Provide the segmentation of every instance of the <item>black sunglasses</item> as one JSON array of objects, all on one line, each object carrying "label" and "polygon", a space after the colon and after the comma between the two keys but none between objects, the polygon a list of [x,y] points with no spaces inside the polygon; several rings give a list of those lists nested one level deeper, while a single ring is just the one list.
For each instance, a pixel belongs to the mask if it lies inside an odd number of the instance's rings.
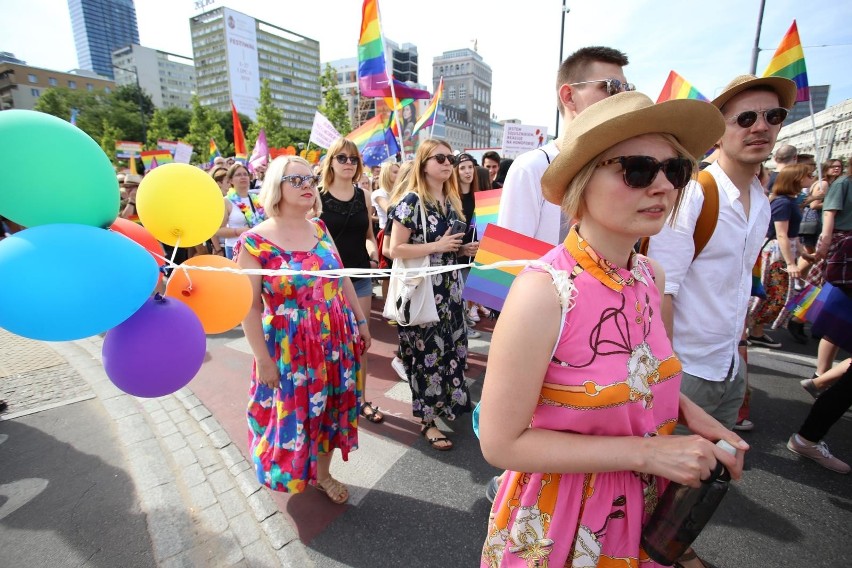
[{"label": "black sunglasses", "polygon": [[318,185],[320,178],[319,176],[310,175],[306,176],[296,175],[288,175],[281,178],[282,182],[289,182],[295,189],[299,189],[306,184],[309,188]]},{"label": "black sunglasses", "polygon": [[759,115],[763,115],[767,124],[773,126],[780,125],[786,118],[788,114],[788,110],[780,107],[766,110],[756,111],[751,110],[742,112],[728,119],[733,120],[742,128],[749,128],[755,124]]},{"label": "black sunglasses", "polygon": [[448,161],[451,165],[455,165],[456,159],[453,155],[441,154],[437,154],[426,158],[426,162],[430,159],[435,159],[437,163],[442,165]]},{"label": "black sunglasses", "polygon": [[635,91],[635,85],[627,82],[622,82],[617,79],[612,78],[606,79],[584,81],[570,84],[571,86],[595,83],[606,83],[606,91],[609,96],[611,96],[621,92]]},{"label": "black sunglasses", "polygon": [[360,162],[360,158],[357,156],[348,156],[341,154],[335,156],[335,160],[340,164],[346,164],[348,160],[350,164],[356,165]]},{"label": "black sunglasses", "polygon": [[625,184],[632,188],[641,189],[647,188],[654,180],[661,169],[668,181],[678,190],[683,189],[692,177],[693,169],[693,163],[689,158],[681,157],[666,159],[661,162],[651,156],[620,156],[600,162],[596,167],[601,167],[616,163],[620,164],[623,169],[623,176]]}]

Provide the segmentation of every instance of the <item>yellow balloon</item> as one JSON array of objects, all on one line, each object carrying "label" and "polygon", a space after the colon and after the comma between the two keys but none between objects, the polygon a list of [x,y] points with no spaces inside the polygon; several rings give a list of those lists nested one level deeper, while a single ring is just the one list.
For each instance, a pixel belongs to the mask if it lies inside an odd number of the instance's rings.
[{"label": "yellow balloon", "polygon": [[187,164],[172,163],[157,167],[144,177],[137,191],[136,206],[141,223],[160,241],[172,246],[189,247],[200,244],[211,238],[221,225],[225,209],[223,197],[220,189],[211,176],[198,168]]}]

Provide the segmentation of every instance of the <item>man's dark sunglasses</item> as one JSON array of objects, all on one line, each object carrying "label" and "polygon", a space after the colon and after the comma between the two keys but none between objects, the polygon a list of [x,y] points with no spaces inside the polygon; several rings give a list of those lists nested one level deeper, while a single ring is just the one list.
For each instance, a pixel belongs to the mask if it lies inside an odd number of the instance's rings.
[{"label": "man's dark sunglasses", "polygon": [[743,128],[748,128],[752,126],[756,123],[759,114],[763,116],[767,124],[773,126],[780,125],[786,118],[789,110],[779,107],[766,110],[757,111],[751,110],[742,112],[734,116],[729,118],[729,120],[735,120],[738,125]]},{"label": "man's dark sunglasses", "polygon": [[658,172],[662,170],[665,176],[675,189],[683,189],[689,181],[693,172],[693,164],[690,159],[681,157],[666,159],[661,162],[651,156],[619,156],[599,163],[596,167],[601,167],[616,163],[620,164],[623,169],[623,176],[625,184],[632,188],[643,189],[651,185],[656,177]]}]

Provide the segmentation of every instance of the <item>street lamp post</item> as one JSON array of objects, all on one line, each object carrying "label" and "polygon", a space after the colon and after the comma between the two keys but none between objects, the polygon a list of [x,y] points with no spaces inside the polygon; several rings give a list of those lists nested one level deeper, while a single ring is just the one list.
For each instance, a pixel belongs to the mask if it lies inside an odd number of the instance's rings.
[{"label": "street lamp post", "polygon": [[141,87],[139,81],[138,68],[135,66],[131,69],[124,68],[116,65],[112,65],[113,68],[134,74],[137,90],[136,94],[137,98],[137,103],[139,108],[141,131],[142,129],[142,136],[143,140],[141,141],[144,145],[147,142],[147,138],[144,113]]},{"label": "street lamp post", "polygon": [[[559,55],[559,66],[561,66],[563,59],[564,38],[565,24],[565,15],[571,10],[566,4],[566,0],[562,0],[562,4],[560,44]],[[558,134],[560,114],[559,107],[557,104],[556,122],[555,127],[554,138],[558,138]]]}]

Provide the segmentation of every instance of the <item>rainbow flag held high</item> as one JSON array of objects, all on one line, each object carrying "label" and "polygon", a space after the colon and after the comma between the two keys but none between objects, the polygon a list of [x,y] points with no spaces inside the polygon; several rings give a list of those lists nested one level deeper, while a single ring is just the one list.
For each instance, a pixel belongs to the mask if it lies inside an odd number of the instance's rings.
[{"label": "rainbow flag held high", "polygon": [[358,148],[364,164],[369,167],[379,165],[386,160],[400,151],[399,145],[388,124],[388,116],[381,112],[350,133],[345,137],[354,142]]},{"label": "rainbow flag held high", "polygon": [[689,82],[672,69],[656,102],[659,103],[669,100],[676,99],[688,99],[701,100],[709,102],[709,100],[702,94]]},{"label": "rainbow flag held high", "polygon": [[786,78],[794,81],[797,86],[797,93],[796,102],[806,101],[810,99],[805,59],[797,28],[797,24],[794,20],[771,59],[763,75],[764,77],[775,76]]},{"label": "rainbow flag held high", "polygon": [[[489,264],[509,260],[537,260],[552,249],[552,245],[490,223],[480,241],[478,252],[474,260],[475,265]],[[520,266],[488,270],[472,267],[465,284],[462,298],[501,312],[513,280],[524,268]]]},{"label": "rainbow flag held high", "polygon": [[474,218],[478,235],[483,236],[488,224],[496,224],[498,214],[499,204],[502,193],[502,189],[491,190],[474,192],[475,206]]},{"label": "rainbow flag held high", "polygon": [[409,98],[416,99],[427,99],[431,96],[428,91],[413,88],[393,78],[393,93],[391,89],[391,84],[386,65],[384,45],[379,18],[378,0],[364,0],[362,8],[362,21],[358,47],[358,68],[359,86],[362,97],[394,97],[398,100]]},{"label": "rainbow flag held high", "polygon": [[149,171],[159,166],[174,162],[173,161],[173,156],[169,150],[159,149],[158,150],[144,151],[141,152],[141,158],[146,171]]},{"label": "rainbow flag held high", "polygon": [[443,87],[443,77],[441,77],[435,93],[426,110],[417,121],[412,131],[411,136],[414,137],[419,132],[421,128],[431,126],[434,122],[437,114],[437,110],[442,97]]},{"label": "rainbow flag held high", "polygon": [[216,157],[221,157],[221,153],[220,153],[216,144],[213,138],[210,138],[209,145],[209,164],[212,165]]},{"label": "rainbow flag held high", "polygon": [[232,119],[234,135],[234,142],[235,160],[245,165],[248,157],[243,129],[233,102],[231,100]]}]

